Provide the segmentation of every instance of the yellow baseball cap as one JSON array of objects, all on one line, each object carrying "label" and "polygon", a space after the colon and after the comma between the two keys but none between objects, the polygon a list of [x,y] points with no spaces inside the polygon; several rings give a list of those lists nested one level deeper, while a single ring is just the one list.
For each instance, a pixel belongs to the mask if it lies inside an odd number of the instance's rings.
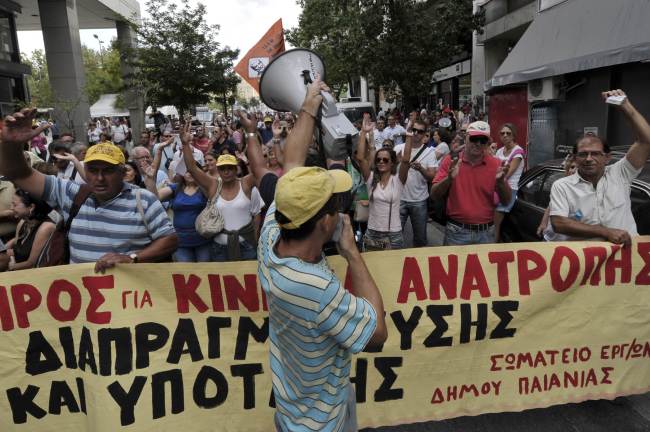
[{"label": "yellow baseball cap", "polygon": [[103,142],[92,146],[88,149],[83,163],[87,163],[93,161],[103,161],[114,165],[123,164],[125,163],[125,159],[124,154],[119,147],[111,143]]},{"label": "yellow baseball cap", "polygon": [[217,167],[227,165],[232,165],[237,166],[238,164],[237,160],[235,156],[228,154],[224,154],[226,155],[221,155],[217,160],[216,165]]},{"label": "yellow baseball cap", "polygon": [[277,182],[275,197],[276,209],[291,221],[280,226],[286,229],[296,229],[317,214],[334,193],[340,193],[350,190],[352,186],[352,179],[349,173],[343,170],[328,170],[318,167],[296,167],[284,174]]}]

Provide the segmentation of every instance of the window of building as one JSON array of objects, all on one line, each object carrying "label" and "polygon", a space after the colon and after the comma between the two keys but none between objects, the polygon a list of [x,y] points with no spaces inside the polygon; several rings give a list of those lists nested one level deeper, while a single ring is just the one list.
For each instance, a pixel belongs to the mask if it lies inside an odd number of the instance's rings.
[{"label": "window of building", "polygon": [[7,16],[0,16],[0,60],[11,61],[13,60],[14,48],[12,33],[11,18]]}]

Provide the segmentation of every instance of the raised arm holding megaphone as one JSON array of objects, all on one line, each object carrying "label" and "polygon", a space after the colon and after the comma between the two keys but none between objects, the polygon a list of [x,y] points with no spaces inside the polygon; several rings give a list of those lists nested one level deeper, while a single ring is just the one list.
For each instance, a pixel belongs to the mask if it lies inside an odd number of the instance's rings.
[{"label": "raised arm holding megaphone", "polygon": [[[318,77],[325,79],[325,67],[321,58],[315,52],[305,49],[295,49],[286,52],[275,58],[265,69],[260,82],[260,95],[263,102],[271,108],[277,111],[289,111],[297,115],[300,111],[306,96],[308,85]],[[352,152],[356,145],[358,137],[358,131],[345,115],[338,111],[335,98],[328,90],[321,90],[322,99],[320,105],[316,111],[311,113],[316,119],[316,126],[315,131],[324,151],[324,156],[329,160],[345,160]]]}]

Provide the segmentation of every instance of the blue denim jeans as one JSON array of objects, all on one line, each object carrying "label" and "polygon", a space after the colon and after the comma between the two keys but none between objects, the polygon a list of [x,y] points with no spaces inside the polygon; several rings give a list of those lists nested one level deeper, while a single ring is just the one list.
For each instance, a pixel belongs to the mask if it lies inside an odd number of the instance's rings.
[{"label": "blue denim jeans", "polygon": [[400,218],[403,231],[407,220],[410,217],[413,233],[413,247],[422,247],[427,246],[427,226],[428,214],[427,199],[419,202],[412,202],[400,201]]},{"label": "blue denim jeans", "polygon": [[363,249],[364,252],[369,251],[384,250],[371,247],[369,247],[368,239],[370,242],[377,241],[381,242],[384,241],[390,241],[390,249],[400,249],[404,247],[403,242],[403,237],[402,232],[381,232],[370,229],[367,229],[366,233],[364,234]]},{"label": "blue denim jeans", "polygon": [[[257,252],[256,247],[244,240],[240,242],[240,261],[251,260],[257,260]],[[227,245],[224,245],[214,242],[212,244],[212,261],[217,262],[222,262],[229,261],[228,254],[228,249]]]},{"label": "blue denim jeans", "polygon": [[451,223],[447,223],[445,230],[444,246],[479,244],[494,243],[495,241],[495,227],[493,226],[484,231],[472,230],[460,227]]},{"label": "blue denim jeans", "polygon": [[207,242],[207,244],[195,247],[178,247],[176,251],[173,256],[175,262],[211,262],[211,244]]}]

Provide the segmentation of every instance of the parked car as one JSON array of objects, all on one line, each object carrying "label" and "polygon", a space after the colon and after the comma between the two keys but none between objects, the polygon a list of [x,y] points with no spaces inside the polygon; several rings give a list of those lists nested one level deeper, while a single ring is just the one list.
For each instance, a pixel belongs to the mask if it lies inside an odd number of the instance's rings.
[{"label": "parked car", "polygon": [[[541,241],[536,232],[544,213],[550,202],[551,185],[565,175],[562,166],[563,159],[545,162],[536,166],[523,174],[520,180],[517,200],[509,215],[504,220],[502,227],[503,242],[520,242]],[[632,183],[631,194],[632,213],[636,222],[639,234],[644,235],[650,234],[650,183],[650,161],[648,161],[640,174]],[[624,157],[627,148],[618,148],[612,148],[612,164]]]}]

